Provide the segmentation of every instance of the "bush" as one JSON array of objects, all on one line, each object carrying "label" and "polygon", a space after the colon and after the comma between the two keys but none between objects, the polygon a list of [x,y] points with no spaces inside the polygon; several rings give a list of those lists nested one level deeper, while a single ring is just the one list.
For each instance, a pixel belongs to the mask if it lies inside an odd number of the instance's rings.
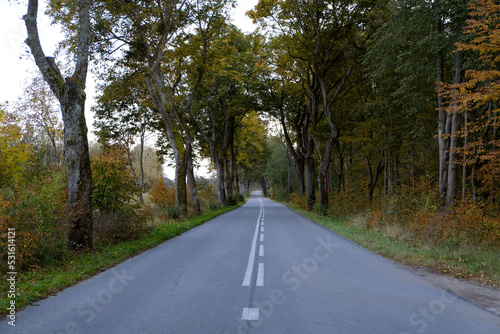
[{"label": "bush", "polygon": [[110,147],[107,151],[92,158],[91,163],[93,182],[93,204],[95,209],[104,212],[116,212],[122,210],[127,211],[130,204],[135,202],[134,198],[138,195],[140,188],[136,186],[123,151],[117,147]]},{"label": "bush", "polygon": [[148,206],[142,206],[129,211],[100,212],[95,214],[94,219],[94,229],[95,243],[100,246],[117,243],[116,242],[133,240],[151,231],[151,228],[148,222],[152,221],[152,212],[150,211]]},{"label": "bush", "polygon": [[229,195],[227,199],[227,202],[229,206],[233,206],[238,204],[238,196],[233,194],[231,195]]},{"label": "bush", "polygon": [[148,222],[152,220],[152,216],[146,206],[141,207],[135,198],[139,194],[140,188],[136,186],[123,151],[117,147],[112,147],[102,153],[92,158],[93,185],[94,223],[94,234],[97,244],[103,245],[124,240],[131,240],[138,237],[147,231]]},{"label": "bush", "polygon": [[181,210],[175,207],[175,190],[173,186],[167,186],[162,178],[156,182],[154,186],[149,193],[151,202],[156,206],[156,214],[159,219],[179,219],[181,214]]},{"label": "bush", "polygon": [[[8,188],[0,189],[0,228],[2,232],[0,236],[0,255],[2,259],[6,259],[7,253],[6,245],[8,228],[15,228],[16,236],[16,260],[17,269],[22,270],[56,262],[65,257],[66,251],[67,230],[66,219],[66,205],[67,197],[65,171],[48,167],[39,172],[43,177],[30,177],[25,184],[14,184]],[[8,267],[4,266],[3,270]]]},{"label": "bush", "polygon": [[329,205],[325,205],[318,204],[314,205],[314,211],[319,214],[323,216],[328,216],[330,212],[330,208]]}]

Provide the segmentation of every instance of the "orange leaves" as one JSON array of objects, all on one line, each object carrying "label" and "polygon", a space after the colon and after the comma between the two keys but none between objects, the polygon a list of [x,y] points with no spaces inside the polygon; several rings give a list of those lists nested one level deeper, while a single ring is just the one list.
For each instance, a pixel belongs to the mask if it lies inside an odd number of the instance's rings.
[{"label": "orange leaves", "polygon": [[169,186],[165,183],[163,179],[159,179],[150,191],[149,194],[151,202],[160,207],[171,208],[175,207],[175,190],[173,185]]}]

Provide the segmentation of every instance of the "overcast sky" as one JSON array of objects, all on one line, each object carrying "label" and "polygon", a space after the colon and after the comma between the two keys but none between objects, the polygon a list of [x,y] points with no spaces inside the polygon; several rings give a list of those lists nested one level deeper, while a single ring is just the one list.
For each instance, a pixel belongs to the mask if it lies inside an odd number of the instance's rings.
[{"label": "overcast sky", "polygon": [[[33,59],[26,56],[26,52],[27,48],[24,42],[26,38],[26,31],[22,17],[26,12],[26,5],[21,0],[19,5],[18,1],[0,0],[0,44],[1,48],[0,57],[0,102],[15,100],[22,92],[23,83],[28,75],[27,71],[36,69]],[[50,26],[50,19],[43,14],[45,7],[46,1],[41,0],[38,18],[38,24],[41,42],[47,56],[52,55],[55,49],[57,42],[61,40],[62,36],[57,26]],[[234,14],[234,22],[243,32],[250,32],[254,30],[254,26],[249,18],[245,16],[245,12],[254,7],[259,0],[239,0],[238,5]],[[88,94],[93,95],[89,90]]]},{"label": "overcast sky", "polygon": [[[7,101],[12,102],[18,99],[22,94],[22,89],[26,80],[32,75],[28,74],[36,70],[36,66],[33,59],[25,52],[28,50],[25,41],[27,34],[22,17],[26,12],[26,1],[0,0],[0,103]],[[49,18],[44,13],[47,1],[41,0],[40,3],[38,17],[38,25],[41,42],[45,53],[48,56],[53,55],[56,45],[63,38],[60,29],[56,26],[51,26]],[[238,0],[238,4],[236,9],[233,14],[234,22],[244,33],[253,32],[255,28],[250,19],[244,13],[251,9],[257,4],[258,0]],[[92,133],[91,134],[93,119],[90,109],[95,95],[95,89],[91,75],[90,75],[86,91],[87,95],[86,112],[86,119],[89,130],[89,140],[95,139]]]}]

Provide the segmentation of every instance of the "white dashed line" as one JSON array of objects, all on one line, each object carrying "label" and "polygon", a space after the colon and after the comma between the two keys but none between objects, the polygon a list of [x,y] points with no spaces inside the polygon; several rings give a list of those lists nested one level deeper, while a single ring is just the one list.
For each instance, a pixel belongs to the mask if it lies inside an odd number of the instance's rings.
[{"label": "white dashed line", "polygon": [[242,316],[242,320],[259,320],[259,308],[243,308]]},{"label": "white dashed line", "polygon": [[259,263],[258,270],[256,286],[264,286],[264,263]]},{"label": "white dashed line", "polygon": [[263,257],[264,255],[264,247],[263,245],[259,245],[259,257]]},{"label": "white dashed line", "polygon": [[[260,203],[261,202],[259,218],[258,217],[257,222],[253,239],[249,256],[248,263],[242,286],[250,286],[252,275],[254,264],[256,248],[258,233],[259,235],[259,225],[261,218],[263,214],[263,207],[262,202],[259,198]],[[263,236],[261,233],[261,238],[262,240]]]}]

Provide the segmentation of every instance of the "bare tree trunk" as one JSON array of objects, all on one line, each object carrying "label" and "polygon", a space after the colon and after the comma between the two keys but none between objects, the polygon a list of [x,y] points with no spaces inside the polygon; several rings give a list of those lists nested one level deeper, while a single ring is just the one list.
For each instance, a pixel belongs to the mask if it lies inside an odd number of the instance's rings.
[{"label": "bare tree trunk", "polygon": [[318,171],[318,179],[319,201],[320,206],[329,206],[329,199],[328,170],[330,165],[332,152],[336,141],[338,137],[338,132],[336,132],[331,134],[329,139],[325,146],[325,147]]},{"label": "bare tree trunk", "polygon": [[375,168],[375,176],[372,170],[372,167],[369,159],[366,159],[367,173],[368,180],[367,191],[367,199],[371,202],[373,198],[373,194],[377,184],[378,180],[383,169],[382,162],[380,161],[378,162],[376,167]]},{"label": "bare tree trunk", "polygon": [[[437,76],[436,78],[438,95],[437,93],[438,111],[439,120],[438,125],[438,135],[439,157],[439,197],[443,205],[446,197],[448,173],[448,157],[449,139],[447,135],[449,134],[447,123],[447,113],[444,106],[444,102],[442,94],[442,84],[444,80],[444,63],[443,50],[438,50],[436,55],[437,61],[436,65],[437,71]],[[443,33],[443,26],[441,8],[437,5],[435,9],[436,19],[436,34],[440,37]]]},{"label": "bare tree trunk", "polygon": [[60,103],[64,125],[64,159],[67,167],[68,183],[68,223],[69,227],[67,248],[72,251],[84,248],[92,249],[92,182],[85,115],[85,91],[91,35],[90,12],[91,0],[79,0],[79,22],[75,69],[71,77],[64,79],[54,59],[45,56],[39,38],[37,24],[38,0],[29,0],[27,14],[23,17],[27,30],[28,37],[26,41],[29,47],[37,65],[45,80]]},{"label": "bare tree trunk", "polygon": [[[448,177],[447,184],[446,203],[446,207],[450,207],[453,205],[456,198],[457,180],[457,156],[456,152],[458,147],[459,137],[458,132],[460,128],[459,115],[457,97],[453,97],[454,101],[452,102],[451,123],[451,133],[448,163]],[[454,84],[459,84],[461,81],[461,74],[463,58],[463,51],[456,51],[455,56],[455,69]]]},{"label": "bare tree trunk", "polygon": [[139,197],[140,203],[144,203],[143,192],[144,194],[144,156],[145,136],[145,129],[144,127],[141,131],[140,138],[140,157],[139,161],[140,167],[140,190]]},{"label": "bare tree trunk", "polygon": [[466,197],[466,190],[467,170],[467,156],[466,156],[468,141],[468,113],[469,112],[465,111],[465,128],[464,149],[463,163],[462,176],[462,201],[465,201]]},{"label": "bare tree trunk", "polygon": [[196,215],[201,214],[201,207],[199,197],[198,195],[196,182],[194,172],[194,167],[192,147],[191,143],[187,143],[187,156],[186,165],[187,177],[192,204],[194,210]]},{"label": "bare tree trunk", "polygon": [[183,146],[178,152],[176,160],[175,173],[176,178],[175,187],[176,194],[175,203],[175,207],[180,210],[183,215],[187,215],[187,185],[186,181],[187,177],[187,151]]},{"label": "bare tree trunk", "polygon": [[314,179],[315,171],[315,163],[313,155],[313,139],[309,137],[308,150],[308,154],[305,159],[305,179],[306,187],[307,209],[312,211],[316,200],[315,195]]},{"label": "bare tree trunk", "polygon": [[262,176],[261,179],[261,184],[263,195],[263,196],[267,197],[269,196],[267,180],[265,176]]},{"label": "bare tree trunk", "polygon": [[68,208],[69,220],[68,249],[73,251],[82,248],[92,249],[92,179],[87,134],[87,130],[84,112],[85,96],[77,84],[67,82],[61,100],[61,107],[63,116],[64,128],[64,159],[67,167],[68,185]]}]

